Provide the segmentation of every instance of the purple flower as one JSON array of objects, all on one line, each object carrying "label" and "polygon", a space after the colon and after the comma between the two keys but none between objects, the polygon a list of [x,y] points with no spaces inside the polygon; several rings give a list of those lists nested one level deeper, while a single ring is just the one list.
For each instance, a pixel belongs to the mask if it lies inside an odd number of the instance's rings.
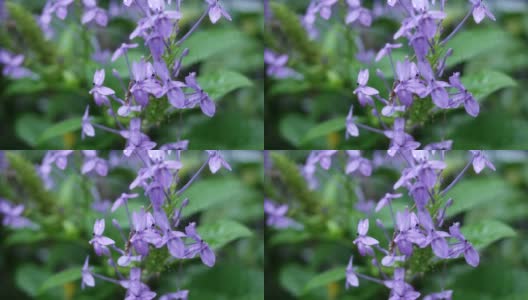
[{"label": "purple flower", "polygon": [[195,91],[189,98],[188,101],[189,101],[188,105],[190,108],[194,107],[199,104],[202,111],[206,116],[210,117],[214,116],[216,109],[215,104],[209,96],[201,87],[196,80],[196,74],[193,72],[188,75],[185,80],[187,86]]},{"label": "purple flower", "polygon": [[125,300],[150,300],[156,297],[156,293],[151,291],[148,286],[141,281],[141,268],[132,268],[130,271],[129,280],[121,280],[120,282],[121,286],[127,289],[126,295],[125,296]]},{"label": "purple flower", "polygon": [[98,175],[102,176],[106,176],[108,172],[108,165],[107,161],[101,158],[97,157],[97,154],[95,150],[83,150],[82,152],[85,156],[85,160],[81,169],[81,174],[85,174],[94,170]]},{"label": "purple flower", "polygon": [[359,286],[359,281],[357,276],[354,270],[353,265],[353,257],[351,256],[349,260],[349,262],[346,269],[346,283],[345,285],[347,290],[350,286],[357,287]]},{"label": "purple flower", "polygon": [[463,85],[460,80],[460,73],[456,72],[449,79],[450,85],[459,91],[452,97],[453,105],[457,107],[463,103],[465,109],[468,114],[474,117],[478,115],[480,110],[479,103],[475,100],[473,96]]},{"label": "purple flower", "polygon": [[95,285],[95,281],[89,266],[89,256],[87,256],[84,263],[82,270],[82,282],[81,286],[83,290],[86,287],[84,286],[94,287]]},{"label": "purple flower", "polygon": [[354,91],[353,93],[358,95],[359,102],[363,106],[367,104],[372,105],[374,105],[373,101],[371,97],[371,96],[379,94],[379,92],[375,89],[366,85],[368,81],[369,77],[369,71],[370,70],[366,69],[364,70],[360,70],[358,77],[358,81],[357,82],[358,86]]},{"label": "purple flower", "polygon": [[296,224],[295,221],[290,218],[286,217],[288,210],[288,205],[286,204],[279,205],[268,199],[264,199],[264,211],[267,216],[266,223],[268,226],[273,227],[278,229],[282,229],[292,227]]},{"label": "purple flower", "polygon": [[189,291],[187,290],[183,290],[173,293],[166,294],[162,296],[161,296],[159,300],[187,300],[188,298]]},{"label": "purple flower", "polygon": [[486,16],[491,19],[491,20],[496,21],[495,17],[487,7],[487,5],[482,1],[484,0],[470,0],[470,1],[473,5],[473,17],[476,23],[479,24]]},{"label": "purple flower", "polygon": [[111,210],[111,212],[115,212],[120,206],[124,204],[130,199],[138,197],[138,194],[132,194],[122,193],[120,197],[113,203]]},{"label": "purple flower", "polygon": [[88,243],[93,244],[95,252],[99,256],[103,255],[110,256],[110,252],[107,246],[114,244],[116,243],[113,240],[107,237],[102,235],[104,231],[105,227],[105,219],[100,219],[95,222],[93,229],[93,238]]},{"label": "purple flower", "polygon": [[5,76],[13,79],[30,78],[36,79],[38,76],[32,72],[28,69],[21,66],[24,61],[24,55],[13,55],[9,52],[2,49],[0,49],[0,64],[4,65],[2,73]]},{"label": "purple flower", "polygon": [[209,17],[212,23],[215,24],[222,16],[228,20],[231,21],[232,19],[228,12],[224,9],[219,0],[206,0],[206,1],[209,5]]},{"label": "purple flower", "polygon": [[451,300],[452,298],[453,291],[451,290],[445,290],[447,291],[437,292],[439,293],[434,293],[427,295],[422,299],[424,300]]},{"label": "purple flower", "polygon": [[215,173],[223,167],[228,170],[230,171],[232,170],[230,165],[226,162],[220,152],[221,151],[213,150],[207,150],[207,152],[209,156],[209,166],[211,173],[215,174]]},{"label": "purple flower", "polygon": [[456,258],[463,254],[467,263],[474,267],[478,266],[479,262],[479,255],[470,242],[469,243],[459,230],[459,223],[457,222],[452,225],[449,229],[451,236],[457,239],[459,241],[453,245],[449,252],[449,258]]},{"label": "purple flower", "polygon": [[433,222],[429,212],[424,210],[418,212],[418,216],[419,220],[427,235],[425,240],[421,247],[425,247],[430,244],[434,254],[440,258],[447,258],[449,255],[449,247],[446,238],[450,236],[447,232],[435,230]]},{"label": "purple flower", "polygon": [[420,97],[424,97],[427,92],[427,90],[423,82],[418,79],[418,69],[415,63],[410,61],[407,59],[402,62],[398,61],[396,64],[396,72],[397,78],[396,85],[394,91],[398,97],[400,103],[406,106],[410,106],[413,102],[413,94],[419,95]]},{"label": "purple flower", "polygon": [[202,261],[206,266],[210,267],[214,266],[216,258],[214,253],[209,246],[201,237],[196,231],[194,222],[186,226],[185,229],[186,235],[194,240],[196,243],[191,245],[186,256],[187,258],[191,258],[198,254],[200,255]]},{"label": "purple flower", "polygon": [[127,52],[128,52],[128,49],[137,48],[138,46],[138,44],[130,44],[122,43],[120,47],[113,53],[111,60],[112,62],[116,61],[119,57],[123,55]]},{"label": "purple flower", "polygon": [[268,49],[265,49],[264,54],[264,61],[267,65],[266,72],[268,76],[274,77],[278,79],[282,79],[286,78],[295,77],[298,75],[294,70],[286,66],[288,61],[288,55],[284,54],[280,55]]},{"label": "purple flower", "polygon": [[398,151],[407,150],[412,150],[416,149],[421,145],[412,138],[412,136],[404,132],[405,126],[405,119],[401,118],[396,118],[394,122],[392,130],[387,130],[384,132],[387,137],[391,139],[391,140],[388,152],[389,156],[394,156]]},{"label": "purple flower", "polygon": [[163,88],[155,78],[154,73],[154,69],[151,63],[146,61],[142,58],[139,62],[133,62],[132,65],[133,80],[134,78],[133,84],[130,90],[134,97],[136,103],[144,107],[149,103],[149,93],[159,98],[163,93]]},{"label": "purple flower", "polygon": [[355,123],[355,119],[353,116],[353,106],[351,106],[348,114],[346,118],[346,138],[348,138],[350,136],[356,137],[359,136],[359,131],[357,126]]},{"label": "purple flower", "polygon": [[366,27],[370,27],[372,22],[372,16],[371,12],[367,9],[363,7],[362,8],[359,0],[347,0],[347,3],[349,7],[348,12],[345,19],[345,23],[348,24],[352,23],[358,20],[360,24]]},{"label": "purple flower", "polygon": [[349,157],[345,170],[345,174],[350,174],[355,172],[358,171],[364,176],[370,176],[372,172],[372,166],[371,162],[367,159],[363,157],[362,158],[359,150],[347,150],[346,152]]},{"label": "purple flower", "polygon": [[413,248],[412,244],[421,245],[425,240],[425,236],[419,231],[417,227],[418,223],[418,218],[414,212],[409,213],[408,209],[406,209],[402,212],[396,212],[396,225],[397,233],[394,239],[394,241],[403,255],[410,256],[413,252]]},{"label": "purple flower", "polygon": [[377,62],[381,60],[385,55],[389,55],[392,51],[392,49],[402,48],[402,44],[394,44],[386,43],[384,47],[377,53],[375,60]]},{"label": "purple flower", "polygon": [[161,242],[161,237],[157,231],[153,227],[154,223],[154,218],[150,212],[145,213],[143,208],[138,212],[133,212],[132,217],[133,229],[134,229],[132,237],[130,239],[131,244],[139,255],[146,256],[148,255],[150,250],[148,244],[157,245]]},{"label": "purple flower", "polygon": [[97,105],[101,105],[104,104],[109,105],[109,101],[107,97],[107,96],[115,94],[114,90],[111,89],[102,85],[104,81],[105,77],[105,71],[106,70],[102,69],[101,70],[97,70],[94,75],[93,82],[94,87],[91,89],[89,93],[94,95],[94,99]]},{"label": "purple flower", "polygon": [[120,135],[127,139],[126,147],[124,151],[125,156],[130,156],[135,151],[140,151],[149,150],[153,149],[156,145],[156,143],[150,141],[149,137],[141,132],[141,119],[135,118],[130,121],[129,130],[121,130]]},{"label": "purple flower", "polygon": [[359,251],[362,256],[369,255],[374,256],[373,250],[371,246],[379,244],[377,240],[367,235],[369,227],[369,219],[359,220],[357,231],[358,229],[358,237],[352,242],[357,245]]},{"label": "purple flower", "polygon": [[470,150],[473,156],[473,166],[474,170],[478,175],[486,166],[489,168],[494,171],[496,170],[493,164],[489,161],[487,157],[484,153],[484,151],[478,150]]},{"label": "purple flower", "polygon": [[384,207],[390,203],[393,199],[396,199],[402,197],[402,194],[400,193],[396,194],[386,193],[384,197],[381,199],[380,200],[376,206],[375,211],[378,212]]},{"label": "purple flower", "polygon": [[415,291],[411,285],[405,282],[405,269],[401,268],[398,268],[394,270],[393,280],[384,280],[384,285],[391,289],[389,300],[414,300],[420,297],[420,293]]},{"label": "purple flower", "polygon": [[84,3],[85,10],[82,16],[81,22],[84,24],[94,21],[99,25],[103,27],[106,27],[108,22],[108,17],[107,13],[104,9],[97,7],[96,2],[95,0],[83,0],[83,5]]},{"label": "purple flower", "polygon": [[91,123],[89,115],[89,106],[87,106],[85,110],[85,112],[82,119],[82,140],[86,136],[92,137],[95,136],[95,131],[93,126]]},{"label": "purple flower", "polygon": [[29,228],[37,228],[38,226],[33,223],[28,219],[21,216],[24,210],[24,205],[20,204],[15,206],[8,201],[0,198],[0,215],[3,215],[2,225],[10,227],[14,229]]}]

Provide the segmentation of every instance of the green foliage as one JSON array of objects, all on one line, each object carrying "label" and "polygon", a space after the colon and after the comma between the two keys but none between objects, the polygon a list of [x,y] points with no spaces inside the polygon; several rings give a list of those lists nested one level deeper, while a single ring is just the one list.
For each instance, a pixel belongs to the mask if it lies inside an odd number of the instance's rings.
[{"label": "green foliage", "polygon": [[34,204],[39,208],[39,211],[46,212],[52,212],[54,208],[54,200],[50,193],[45,188],[42,183],[42,181],[35,171],[35,167],[27,160],[19,154],[12,152],[7,152],[6,156],[9,162],[9,166],[15,171],[18,182],[31,199],[35,200]]},{"label": "green foliage", "polygon": [[212,99],[217,101],[219,100],[229,93],[240,88],[253,86],[251,82],[248,78],[241,74],[233,71],[225,71],[219,71],[208,73],[202,76],[197,79],[202,87],[209,95]]},{"label": "green foliage", "polygon": [[494,242],[504,238],[515,237],[516,235],[515,231],[509,226],[499,221],[486,219],[479,222],[470,224],[461,228],[462,233],[465,235],[466,239],[472,243],[474,247],[478,249],[482,249],[488,246]]},{"label": "green foliage", "polygon": [[42,144],[47,141],[53,138],[60,137],[68,133],[76,131],[80,129],[82,125],[82,117],[75,117],[60,122],[52,126],[45,129],[37,140],[37,144]]},{"label": "green foliage", "polygon": [[346,125],[344,117],[339,117],[323,122],[307,131],[302,139],[300,144],[305,144],[318,138],[323,137],[335,132],[345,129],[345,125]]},{"label": "green foliage", "polygon": [[516,82],[512,78],[507,75],[500,72],[495,71],[491,70],[486,70],[478,73],[468,75],[461,78],[462,81],[465,86],[473,95],[477,100],[482,100],[491,94],[503,88],[516,86]]},{"label": "green foliage", "polygon": [[46,279],[39,288],[37,292],[41,294],[49,289],[69,283],[77,280],[81,278],[81,271],[82,267],[72,267],[62,271],[54,274]]},{"label": "green foliage", "polygon": [[336,267],[329,270],[323,272],[311,279],[307,282],[303,289],[303,293],[306,293],[312,290],[323,287],[331,283],[345,279],[346,275],[345,268],[346,270],[346,266],[342,266],[340,267]]},{"label": "green foliage", "polygon": [[210,246],[214,249],[219,249],[229,243],[237,239],[250,237],[252,234],[250,230],[245,226],[237,222],[230,220],[222,220],[212,224],[208,224],[198,227],[198,231],[204,240],[206,240]]},{"label": "green foliage", "polygon": [[300,173],[296,164],[285,156],[274,151],[271,155],[274,167],[280,172],[281,177],[289,191],[300,201],[300,204],[305,211],[310,212],[316,212],[319,205],[314,193],[308,189],[306,181]]},{"label": "green foliage", "polygon": [[318,62],[320,55],[314,42],[310,40],[305,30],[302,26],[296,14],[290,10],[287,6],[274,2],[270,4],[275,18],[280,24],[280,29],[288,39],[294,49],[298,51],[307,61],[314,63]]}]

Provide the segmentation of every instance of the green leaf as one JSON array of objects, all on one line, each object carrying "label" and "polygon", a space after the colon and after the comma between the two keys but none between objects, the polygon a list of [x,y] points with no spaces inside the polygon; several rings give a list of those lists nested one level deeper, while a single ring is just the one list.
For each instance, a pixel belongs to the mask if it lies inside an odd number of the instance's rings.
[{"label": "green leaf", "polygon": [[5,96],[10,97],[20,95],[25,95],[36,94],[41,93],[48,88],[45,82],[41,80],[36,81],[31,79],[18,79],[20,80],[11,81],[6,88],[5,92]]},{"label": "green leaf", "polygon": [[26,264],[21,266],[17,268],[15,275],[15,281],[18,288],[19,288],[34,298],[38,293],[38,289],[41,283],[52,274],[44,268],[33,265]]},{"label": "green leaf", "polygon": [[24,244],[30,244],[38,242],[43,240],[47,237],[45,233],[40,231],[36,232],[34,230],[30,230],[26,229],[28,230],[18,230],[9,234],[5,240],[4,242],[6,246],[10,246]]},{"label": "green leaf", "polygon": [[346,128],[346,117],[339,117],[324,122],[310,129],[305,135],[302,139],[301,144],[305,144],[311,141],[328,135],[329,134],[339,131]]},{"label": "green leaf", "polygon": [[495,220],[487,219],[489,220],[482,220],[481,222],[467,225],[462,227],[461,230],[465,237],[472,243],[474,247],[478,249],[482,249],[494,242],[500,239],[510,237],[514,237],[516,234],[514,230],[509,226],[499,221]]},{"label": "green leaf", "polygon": [[338,267],[326,271],[320,274],[308,281],[303,290],[303,293],[307,293],[309,291],[317,288],[324,287],[329,284],[346,278],[346,266]]},{"label": "green leaf", "polygon": [[517,85],[514,79],[505,74],[491,70],[486,70],[481,72],[464,76],[461,80],[465,86],[473,95],[477,100],[482,100],[494,92],[506,87],[511,87]]},{"label": "green leaf", "polygon": [[237,89],[244,87],[248,87],[253,85],[251,81],[248,78],[241,74],[233,71],[218,71],[216,72],[208,73],[204,75],[197,78],[198,81],[202,87],[209,95],[213,100],[217,101],[227,94]]},{"label": "green leaf", "polygon": [[202,237],[212,248],[217,249],[222,247],[230,242],[240,238],[250,237],[252,233],[247,227],[237,222],[230,220],[222,220],[211,224],[206,224],[197,228],[197,230]]},{"label": "green leaf", "polygon": [[218,205],[229,205],[232,201],[237,201],[242,198],[258,197],[258,193],[253,190],[236,179],[232,177],[226,177],[222,178],[213,178],[201,180],[195,183],[186,191],[181,196],[189,198],[189,204],[183,211],[183,215],[187,217],[199,212],[209,209],[211,209]]},{"label": "green leaf", "polygon": [[487,177],[485,178],[473,178],[464,180],[460,182],[451,190],[447,193],[446,198],[452,198],[454,201],[453,205],[447,209],[447,215],[451,217],[457,214],[477,207],[493,201],[500,201],[503,199],[514,197],[518,191],[514,190],[507,182],[497,177]]},{"label": "green leaf", "polygon": [[15,126],[16,134],[20,138],[30,146],[34,146],[37,144],[37,140],[43,128],[47,128],[51,125],[49,122],[35,115],[31,114],[26,114],[17,119]]},{"label": "green leaf", "polygon": [[82,127],[82,117],[75,117],[63,121],[48,128],[44,130],[44,131],[40,136],[36,144],[40,144],[53,138],[59,137],[63,135],[77,130]]},{"label": "green leaf", "polygon": [[82,276],[81,272],[83,267],[78,267],[73,267],[60,272],[53,275],[45,280],[38,290],[39,295],[40,294],[49,289],[55,287],[60,286],[73,281],[80,279]]},{"label": "green leaf", "polygon": [[307,267],[296,264],[290,264],[292,265],[287,265],[281,268],[279,276],[279,281],[282,286],[293,295],[297,297],[301,296],[303,293],[303,289],[308,281],[315,276],[315,273]]},{"label": "green leaf", "polygon": [[315,123],[309,119],[304,117],[299,114],[290,114],[283,118],[280,122],[280,132],[282,137],[283,137],[293,145],[297,147],[301,144],[303,135],[310,129],[308,128],[315,126]]},{"label": "green leaf", "polygon": [[501,30],[488,28],[480,28],[478,29],[461,31],[451,40],[447,43],[446,47],[454,50],[453,55],[447,59],[447,66],[451,67],[460,63],[471,59],[483,53],[488,53],[496,49],[501,47],[511,39],[510,35],[506,32]]},{"label": "green leaf", "polygon": [[215,29],[211,30],[201,30],[194,33],[182,45],[183,48],[189,48],[189,54],[183,59],[183,66],[187,67],[198,62],[205,60],[217,54],[229,51],[237,48],[244,47],[249,38],[249,37],[239,30],[229,29]]},{"label": "green leaf", "polygon": [[273,246],[283,244],[291,244],[300,243],[308,240],[311,238],[311,234],[309,232],[305,231],[301,231],[289,229],[285,229],[287,230],[281,230],[274,234],[273,235],[270,239],[270,245]]}]

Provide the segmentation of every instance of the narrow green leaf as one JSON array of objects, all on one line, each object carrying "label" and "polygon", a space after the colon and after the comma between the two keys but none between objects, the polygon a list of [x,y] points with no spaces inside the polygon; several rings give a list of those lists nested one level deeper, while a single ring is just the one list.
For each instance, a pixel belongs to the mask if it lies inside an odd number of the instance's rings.
[{"label": "narrow green leaf", "polygon": [[510,198],[519,192],[515,190],[505,181],[496,177],[487,177],[483,178],[467,179],[460,182],[451,190],[446,194],[447,198],[453,198],[454,202],[452,206],[446,210],[448,216],[453,216],[459,213],[466,211],[493,201],[501,201],[501,199]]},{"label": "narrow green leaf", "polygon": [[281,119],[279,127],[281,135],[294,146],[298,147],[301,143],[303,137],[309,128],[315,126],[314,122],[307,118],[299,114],[290,114]]},{"label": "narrow green leaf", "polygon": [[324,122],[310,129],[302,139],[302,144],[305,144],[311,141],[328,135],[329,134],[342,130],[346,128],[346,117],[339,117]]},{"label": "narrow green leaf", "polygon": [[41,283],[45,280],[50,277],[50,272],[44,268],[31,264],[24,264],[16,269],[15,278],[15,282],[17,287],[29,295],[33,297],[37,296],[39,294],[38,289]]},{"label": "narrow green leaf", "polygon": [[509,226],[499,221],[495,220],[487,219],[489,220],[482,220],[481,222],[467,225],[461,228],[462,233],[465,235],[466,239],[472,243],[474,247],[478,249],[482,249],[496,241],[502,239],[502,238],[513,237],[516,235],[515,231]]},{"label": "narrow green leaf", "polygon": [[486,70],[475,74],[471,74],[467,76],[462,77],[462,81],[465,86],[473,95],[477,100],[482,100],[494,92],[499,90],[503,88],[509,87],[516,86],[515,80],[503,73],[490,70]]},{"label": "narrow green leaf", "polygon": [[44,130],[42,134],[39,138],[37,144],[41,144],[44,142],[56,137],[59,137],[63,135],[77,130],[82,127],[82,117],[75,117],[63,121],[48,128]]},{"label": "narrow green leaf", "polygon": [[204,75],[197,78],[198,81],[202,87],[209,95],[213,100],[217,101],[227,94],[237,89],[244,87],[248,87],[253,85],[251,81],[248,78],[241,74],[233,71],[218,71],[216,72],[208,73]]},{"label": "narrow green leaf", "polygon": [[83,267],[73,267],[62,271],[53,275],[46,280],[44,282],[39,288],[38,293],[40,294],[49,289],[55,287],[60,286],[65,284],[79,279],[82,277],[81,272]]},{"label": "narrow green leaf", "polygon": [[310,280],[305,286],[303,290],[304,294],[311,290],[321,287],[324,287],[329,284],[346,278],[346,266],[338,267],[326,271],[318,275]]},{"label": "narrow green leaf", "polygon": [[45,233],[40,231],[37,232],[33,230],[25,229],[27,230],[18,230],[13,232],[8,235],[4,242],[6,246],[9,246],[25,244],[30,244],[38,242],[43,240],[47,237]]},{"label": "narrow green leaf", "polygon": [[212,248],[217,249],[222,247],[230,242],[240,238],[250,237],[252,233],[247,227],[237,222],[230,220],[223,220],[210,224],[206,224],[197,228],[198,232],[202,237]]}]

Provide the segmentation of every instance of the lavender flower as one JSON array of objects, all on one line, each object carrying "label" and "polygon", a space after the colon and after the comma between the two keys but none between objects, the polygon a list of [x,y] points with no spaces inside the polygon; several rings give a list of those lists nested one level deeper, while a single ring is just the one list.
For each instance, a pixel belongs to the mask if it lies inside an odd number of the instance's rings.
[{"label": "lavender flower", "polygon": [[202,261],[206,266],[211,267],[215,265],[216,258],[214,253],[209,246],[201,237],[196,231],[194,222],[188,225],[185,229],[186,235],[194,240],[196,244],[192,244],[189,248],[186,257],[191,258],[198,254],[199,254]]},{"label": "lavender flower", "polygon": [[353,287],[358,287],[359,285],[359,281],[357,276],[354,270],[353,265],[353,257],[350,257],[349,262],[346,269],[346,289],[347,289],[352,286]]},{"label": "lavender flower", "polygon": [[129,48],[130,49],[137,48],[138,46],[138,44],[130,44],[122,43],[120,47],[113,53],[111,60],[112,62],[116,61],[119,57],[127,53]]},{"label": "lavender flower", "polygon": [[89,93],[92,94],[97,105],[103,105],[101,104],[109,105],[109,100],[107,96],[115,94],[114,90],[111,89],[102,85],[104,81],[105,77],[105,71],[106,70],[103,69],[96,71],[94,75],[93,82],[94,87],[91,89]]},{"label": "lavender flower", "polygon": [[85,160],[80,173],[85,174],[90,172],[94,169],[96,173],[101,176],[106,176],[108,172],[108,164],[104,159],[97,157],[97,154],[95,150],[83,150],[83,152],[82,152],[85,156]]},{"label": "lavender flower", "polygon": [[486,166],[489,168],[494,171],[496,170],[494,165],[490,162],[486,156],[483,151],[477,150],[470,150],[473,156],[473,166],[474,170],[478,175]]},{"label": "lavender flower", "polygon": [[110,252],[107,246],[115,244],[113,240],[107,237],[102,235],[104,231],[105,227],[105,219],[100,219],[95,222],[93,229],[93,238],[88,243],[93,244],[95,252],[99,256],[103,255],[110,256]]},{"label": "lavender flower", "polygon": [[473,5],[473,17],[476,23],[479,24],[486,16],[491,19],[491,20],[496,21],[496,19],[494,15],[489,10],[483,0],[470,0],[470,1]]},{"label": "lavender flower", "polygon": [[296,222],[292,219],[286,216],[288,209],[288,205],[286,204],[279,205],[268,199],[264,199],[264,211],[267,216],[266,223],[268,226],[280,229],[296,227]]},{"label": "lavender flower", "polygon": [[149,287],[145,284],[141,282],[141,268],[131,268],[130,273],[129,280],[121,280],[120,282],[121,286],[127,289],[125,297],[126,300],[150,300],[156,297],[156,293],[151,291]]},{"label": "lavender flower", "polygon": [[82,140],[86,136],[92,137],[95,136],[95,131],[93,126],[91,123],[89,115],[89,106],[87,106],[85,110],[85,112],[82,119]]},{"label": "lavender flower", "polygon": [[209,5],[209,17],[212,23],[215,24],[222,16],[227,19],[227,20],[232,21],[231,17],[225,9],[221,5],[219,0],[206,0],[206,1]]},{"label": "lavender flower", "polygon": [[15,206],[8,201],[4,199],[0,198],[0,215],[2,215],[2,225],[10,227],[14,229],[31,228],[36,229],[38,226],[25,217],[21,216],[24,210],[24,205],[20,204]]},{"label": "lavender flower", "polygon": [[478,252],[473,248],[472,244],[465,239],[464,235],[460,232],[459,227],[459,223],[457,222],[452,225],[449,229],[451,236],[457,239],[458,241],[449,251],[449,257],[454,258],[458,257],[463,254],[465,259],[468,264],[474,267],[478,266],[480,260]]},{"label": "lavender flower", "polygon": [[346,152],[349,157],[345,170],[345,174],[350,174],[355,172],[358,171],[364,176],[370,176],[372,172],[372,166],[371,162],[367,159],[363,157],[361,157],[361,155],[360,151],[356,150],[347,150]]},{"label": "lavender flower", "polygon": [[207,152],[209,156],[209,166],[211,173],[215,174],[215,173],[223,167],[228,170],[230,171],[232,170],[230,165],[225,161],[220,152],[221,151],[213,150],[207,150]]},{"label": "lavender flower", "polygon": [[82,270],[82,282],[81,286],[83,290],[85,287],[86,286],[93,287],[95,286],[95,282],[94,278],[92,274],[91,268],[89,266],[89,256],[87,256],[84,263]]},{"label": "lavender flower", "polygon": [[358,236],[353,243],[356,244],[361,255],[363,256],[367,255],[374,256],[373,250],[371,246],[379,244],[377,240],[367,235],[369,227],[369,219],[365,219],[359,221],[357,230]]},{"label": "lavender flower", "polygon": [[369,73],[368,69],[364,69],[366,70],[360,70],[358,77],[358,81],[357,82],[358,86],[354,91],[354,95],[355,93],[358,97],[359,101],[362,106],[367,105],[374,105],[373,101],[371,97],[371,96],[379,94],[379,92],[375,89],[366,85],[368,82],[369,77]]},{"label": "lavender flower", "polygon": [[166,294],[160,297],[160,300],[187,300],[188,298],[189,291],[187,290],[184,290],[180,291],[173,293]]}]

